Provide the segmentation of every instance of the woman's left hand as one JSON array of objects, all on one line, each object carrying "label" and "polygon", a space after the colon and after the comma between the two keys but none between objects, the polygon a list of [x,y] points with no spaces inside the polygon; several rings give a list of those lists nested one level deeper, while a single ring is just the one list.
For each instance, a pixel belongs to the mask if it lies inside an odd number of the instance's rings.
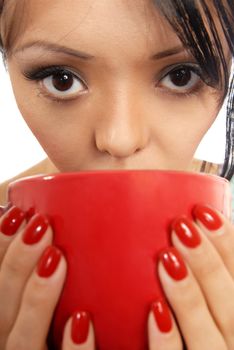
[{"label": "woman's left hand", "polygon": [[[197,205],[193,211],[194,221],[183,216],[173,221],[172,226],[172,242],[174,247],[166,250],[160,254],[158,270],[160,279],[166,296],[174,315],[172,319],[172,329],[168,332],[161,332],[149,322],[150,350],[183,350],[182,337],[187,350],[234,350],[234,227],[225,217],[209,206]],[[159,322],[162,314],[157,313]]]},{"label": "woman's left hand", "polygon": [[[162,300],[155,301],[149,315],[148,322],[149,350],[182,350],[185,345],[188,350],[234,350],[234,227],[225,217],[209,206],[197,205],[193,211],[194,220],[182,216],[172,222],[172,239],[173,247],[164,250],[159,256],[158,271],[162,286],[170,307]],[[77,316],[73,325],[71,318],[65,328],[63,350],[95,350],[94,343],[94,332],[92,324],[88,320],[86,313]],[[71,332],[80,345],[75,345],[70,336]],[[88,333],[88,337],[85,341],[84,333]]]}]

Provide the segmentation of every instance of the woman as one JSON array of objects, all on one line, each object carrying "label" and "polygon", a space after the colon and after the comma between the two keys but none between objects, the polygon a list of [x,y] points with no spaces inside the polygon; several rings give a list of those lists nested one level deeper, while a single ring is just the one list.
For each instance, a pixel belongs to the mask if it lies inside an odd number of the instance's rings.
[{"label": "woman", "polygon": [[[227,153],[222,175],[230,179],[233,173],[232,154],[232,121],[233,91],[229,85],[232,58],[234,54],[234,5],[232,0],[153,0],[114,0],[110,1],[76,0],[38,0],[16,1],[6,0],[2,2],[1,21],[1,38],[3,55],[8,68],[17,103],[25,120],[58,171],[80,171],[90,169],[167,169],[186,170],[190,169],[194,153],[200,141],[215,119],[225,97],[229,95],[227,123]],[[165,251],[160,258],[158,269],[160,279],[168,301],[156,300],[149,315],[148,328],[150,350],[181,350],[184,343],[189,350],[233,349],[234,289],[234,229],[230,222],[214,209],[204,206],[198,206],[196,212],[196,222],[177,218],[172,234],[174,249]],[[66,262],[61,252],[52,245],[52,231],[46,218],[38,213],[26,224],[24,212],[14,206],[4,213],[0,220],[0,259],[1,263],[0,284],[0,348],[5,350],[20,349],[45,349],[47,333],[66,275]],[[94,350],[95,330],[87,312],[81,310],[69,319],[64,331],[63,350],[78,349]],[[53,262],[48,273],[48,261]],[[174,277],[179,268],[179,278]]]}]

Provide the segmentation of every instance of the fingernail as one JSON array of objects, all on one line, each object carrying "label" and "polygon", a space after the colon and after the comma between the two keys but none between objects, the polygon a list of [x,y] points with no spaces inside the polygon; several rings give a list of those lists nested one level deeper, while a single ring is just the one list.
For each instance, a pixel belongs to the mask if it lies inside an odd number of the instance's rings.
[{"label": "fingernail", "polygon": [[53,246],[49,246],[44,252],[39,261],[37,267],[37,272],[40,277],[44,277],[47,278],[51,276],[55,271],[58,265],[62,255],[60,250]]},{"label": "fingernail", "polygon": [[32,245],[40,241],[47,229],[49,225],[49,223],[46,217],[42,215],[38,214],[37,214],[33,216],[29,222],[26,227],[22,238],[24,243],[30,245]]},{"label": "fingernail", "polygon": [[28,221],[36,214],[35,209],[36,208],[33,207],[29,208],[26,212],[26,220]]},{"label": "fingernail", "polygon": [[160,299],[152,303],[151,308],[152,311],[157,325],[160,331],[164,333],[165,333],[169,332],[172,328],[172,321],[168,306],[167,306],[166,302],[162,299]]},{"label": "fingernail", "polygon": [[182,258],[177,250],[173,247],[169,247],[163,251],[159,254],[159,259],[162,263],[168,273],[173,279],[178,281],[183,279],[187,276],[188,272],[185,264]]},{"label": "fingernail", "polygon": [[89,329],[90,317],[88,313],[83,311],[78,311],[73,314],[72,318],[71,333],[71,337],[72,339],[75,344],[80,344],[85,343],[88,337]]},{"label": "fingernail", "polygon": [[196,205],[193,210],[192,212],[195,218],[199,220],[207,229],[213,231],[213,230],[217,230],[222,227],[223,224],[221,219],[215,211],[209,207],[208,207],[204,205]]},{"label": "fingernail", "polygon": [[194,248],[201,244],[201,240],[200,235],[192,221],[185,217],[181,217],[174,220],[171,225],[171,228],[175,233],[184,245],[190,248]]},{"label": "fingernail", "polygon": [[22,210],[17,207],[13,206],[7,213],[3,220],[2,221],[0,228],[0,232],[1,232],[5,235],[10,236],[14,235],[21,225],[23,221],[25,218],[25,214]]}]

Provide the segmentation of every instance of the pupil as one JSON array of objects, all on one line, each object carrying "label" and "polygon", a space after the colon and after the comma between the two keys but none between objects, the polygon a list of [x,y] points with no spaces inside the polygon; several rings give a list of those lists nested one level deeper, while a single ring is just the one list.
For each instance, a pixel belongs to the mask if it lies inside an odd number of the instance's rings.
[{"label": "pupil", "polygon": [[52,81],[53,85],[56,89],[60,91],[64,91],[68,90],[72,87],[73,83],[73,77],[71,73],[65,72],[60,72],[53,74],[53,78]]},{"label": "pupil", "polygon": [[185,68],[178,70],[177,70],[173,72],[170,74],[171,78],[171,82],[172,81],[174,85],[179,86],[183,86],[187,85],[191,78],[191,71],[188,69],[183,69]]}]

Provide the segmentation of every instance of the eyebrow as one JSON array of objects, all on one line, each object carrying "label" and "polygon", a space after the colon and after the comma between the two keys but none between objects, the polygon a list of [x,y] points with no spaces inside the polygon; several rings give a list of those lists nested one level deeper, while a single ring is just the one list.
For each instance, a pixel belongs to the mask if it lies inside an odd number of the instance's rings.
[{"label": "eyebrow", "polygon": [[39,40],[34,42],[30,42],[20,47],[15,50],[15,53],[23,51],[28,49],[35,48],[43,49],[49,51],[58,53],[62,53],[67,55],[74,56],[80,58],[84,60],[89,60],[95,58],[95,57],[87,53],[64,46],[59,44],[52,43],[45,41],[41,41]]},{"label": "eyebrow", "polygon": [[167,57],[175,55],[180,53],[186,51],[186,48],[184,46],[180,45],[175,47],[174,47],[164,51],[160,52],[157,53],[152,56],[151,57],[152,60],[157,60]]},{"label": "eyebrow", "polygon": [[[21,52],[25,50],[33,48],[37,48],[57,53],[61,53],[78,58],[85,60],[90,60],[96,58],[93,55],[77,50],[58,44],[40,40],[34,42],[30,42],[18,48],[14,51],[14,53]],[[169,49],[164,51],[159,52],[155,54],[150,57],[150,60],[157,60],[174,55],[178,54],[184,51],[185,51],[185,47],[180,45]]]}]

